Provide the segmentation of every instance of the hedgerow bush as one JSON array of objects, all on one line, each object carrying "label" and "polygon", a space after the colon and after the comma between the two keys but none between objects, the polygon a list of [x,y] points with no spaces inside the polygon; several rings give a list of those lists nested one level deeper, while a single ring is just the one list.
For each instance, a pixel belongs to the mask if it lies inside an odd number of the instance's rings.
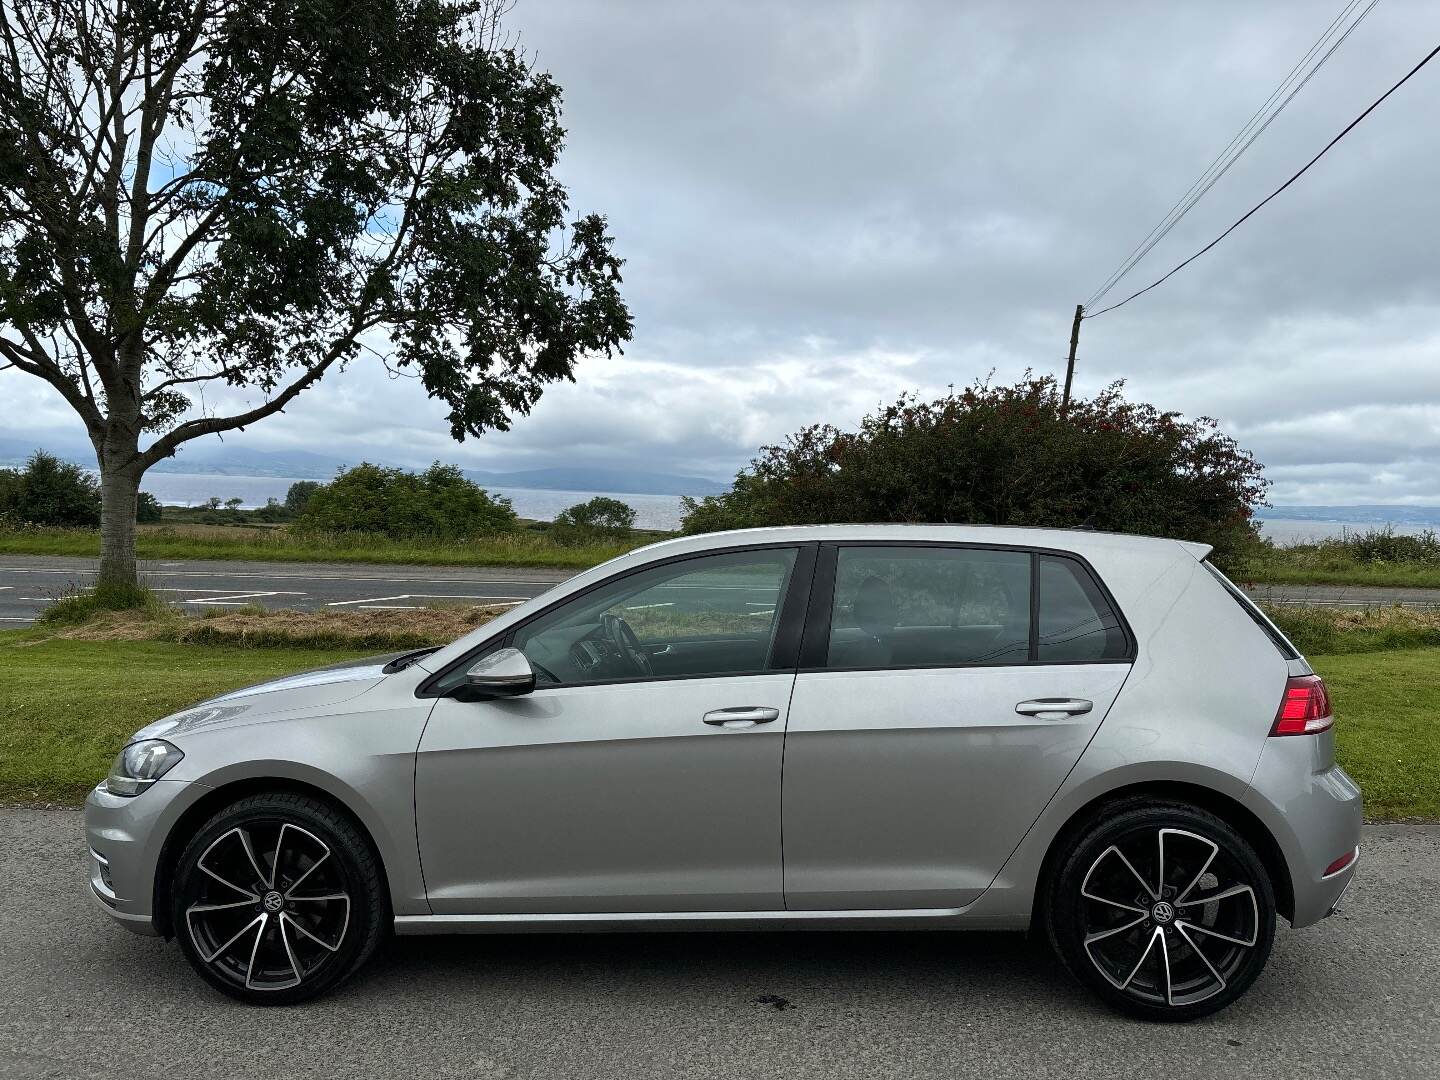
[{"label": "hedgerow bush", "polygon": [[1118,381],[1090,399],[1073,400],[1066,411],[1054,378],[1028,376],[1012,386],[993,386],[986,380],[928,402],[910,394],[868,416],[853,433],[826,424],[804,428],[779,445],[764,447],[726,494],[686,500],[682,530],[693,533],[729,528],[790,524],[861,522],[919,522],[1090,528],[1210,542],[1221,556],[1254,542],[1251,507],[1262,503],[1267,484],[1260,464],[1209,418],[1183,419],[1179,414],[1125,399]]}]

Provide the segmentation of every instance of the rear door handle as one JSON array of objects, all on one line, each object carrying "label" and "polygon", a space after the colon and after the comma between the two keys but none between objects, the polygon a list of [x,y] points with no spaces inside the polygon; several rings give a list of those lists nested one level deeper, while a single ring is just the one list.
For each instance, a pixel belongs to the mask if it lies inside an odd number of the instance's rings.
[{"label": "rear door handle", "polygon": [[1093,702],[1085,699],[1050,698],[1052,699],[1034,699],[1018,703],[1015,707],[1015,713],[1049,719],[1056,719],[1066,716],[1079,715],[1090,712],[1093,708]]},{"label": "rear door handle", "polygon": [[768,707],[734,707],[711,710],[703,715],[703,722],[708,725],[732,729],[750,727],[775,721],[779,715],[779,709]]}]

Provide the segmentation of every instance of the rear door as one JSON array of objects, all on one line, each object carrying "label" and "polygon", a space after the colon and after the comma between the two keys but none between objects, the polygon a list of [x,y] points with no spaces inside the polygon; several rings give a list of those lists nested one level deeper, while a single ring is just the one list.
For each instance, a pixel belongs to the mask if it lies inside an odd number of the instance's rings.
[{"label": "rear door", "polygon": [[1133,641],[1105,591],[1083,561],[1063,553],[958,545],[822,544],[789,718],[784,759],[784,845],[786,906],[793,910],[949,908],[967,905],[984,890],[1078,759],[1119,692],[1133,662]]}]

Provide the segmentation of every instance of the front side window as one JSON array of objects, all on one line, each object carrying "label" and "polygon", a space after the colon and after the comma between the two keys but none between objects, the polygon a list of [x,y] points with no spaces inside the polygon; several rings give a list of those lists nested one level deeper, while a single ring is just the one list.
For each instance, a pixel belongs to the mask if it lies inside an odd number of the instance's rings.
[{"label": "front side window", "polygon": [[715,554],[666,564],[619,578],[537,617],[516,631],[512,644],[526,655],[535,671],[538,685],[573,685],[635,678],[757,673],[767,670],[781,604],[797,557],[795,548]]},{"label": "front side window", "polygon": [[1029,659],[1031,557],[1023,552],[952,548],[863,546],[838,549],[826,668],[870,668],[944,665],[1024,663]]}]

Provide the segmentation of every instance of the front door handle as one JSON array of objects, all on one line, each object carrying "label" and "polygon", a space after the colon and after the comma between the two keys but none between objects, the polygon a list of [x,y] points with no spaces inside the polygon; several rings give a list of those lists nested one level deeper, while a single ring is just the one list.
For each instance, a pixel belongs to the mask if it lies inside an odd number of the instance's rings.
[{"label": "front door handle", "polygon": [[1052,699],[1034,699],[1018,703],[1015,707],[1015,713],[1049,719],[1055,719],[1088,713],[1093,709],[1093,702],[1085,699],[1050,698]]},{"label": "front door handle", "polygon": [[750,727],[775,721],[779,715],[779,709],[768,707],[734,707],[712,710],[705,713],[702,719],[705,724],[729,729]]}]

